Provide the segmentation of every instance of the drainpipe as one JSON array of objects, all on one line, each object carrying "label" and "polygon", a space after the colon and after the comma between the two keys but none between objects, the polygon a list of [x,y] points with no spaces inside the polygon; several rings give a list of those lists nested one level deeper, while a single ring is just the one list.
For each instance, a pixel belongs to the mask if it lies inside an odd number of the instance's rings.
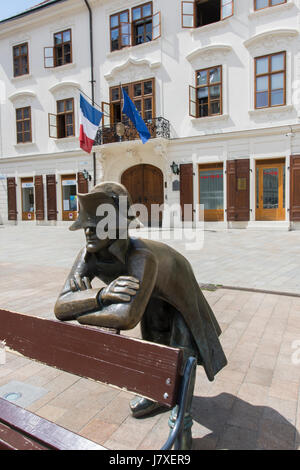
[{"label": "drainpipe", "polygon": [[[94,89],[95,85],[94,72],[94,58],[93,37],[93,20],[92,11],[90,6],[88,0],[84,0],[89,12],[89,19],[90,41],[90,59],[91,63],[90,67],[91,67],[91,89],[92,103],[94,107],[95,101],[95,96]],[[94,185],[96,185],[96,155],[94,151],[93,154],[93,167],[94,181]]]}]

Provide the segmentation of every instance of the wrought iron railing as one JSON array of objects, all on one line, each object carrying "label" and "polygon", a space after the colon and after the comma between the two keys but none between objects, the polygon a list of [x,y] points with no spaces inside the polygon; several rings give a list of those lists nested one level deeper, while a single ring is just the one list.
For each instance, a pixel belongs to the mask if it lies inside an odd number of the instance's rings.
[{"label": "wrought iron railing", "polygon": [[[123,130],[124,134],[120,137],[117,133],[118,122],[110,126],[103,126],[99,127],[96,137],[94,145],[102,145],[110,143],[135,140],[140,138],[138,133],[136,129],[131,122],[123,122],[124,126]],[[156,138],[161,138],[170,139],[170,122],[162,117],[159,117],[144,121],[151,135],[151,139]]]}]

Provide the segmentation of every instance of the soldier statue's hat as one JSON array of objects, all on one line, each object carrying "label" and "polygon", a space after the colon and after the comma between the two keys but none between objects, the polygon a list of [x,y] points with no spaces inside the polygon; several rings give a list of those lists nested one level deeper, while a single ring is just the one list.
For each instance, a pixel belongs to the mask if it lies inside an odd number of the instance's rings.
[{"label": "soldier statue's hat", "polygon": [[[104,204],[113,205],[118,215],[129,222],[137,218],[135,216],[131,216],[127,213],[132,205],[132,199],[125,186],[114,182],[104,182],[95,186],[89,193],[83,194],[78,194],[79,210],[79,214],[77,219],[69,228],[69,230],[73,231],[84,228],[91,227],[96,227],[99,220],[100,220],[101,216],[97,216],[97,210],[99,206]],[[139,221],[137,219],[137,227],[140,225]]]}]

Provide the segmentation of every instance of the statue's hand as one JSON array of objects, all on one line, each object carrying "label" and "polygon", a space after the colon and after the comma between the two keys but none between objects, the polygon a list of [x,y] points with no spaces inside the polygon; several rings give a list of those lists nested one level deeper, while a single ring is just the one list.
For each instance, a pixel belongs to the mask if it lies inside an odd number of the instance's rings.
[{"label": "statue's hand", "polygon": [[106,288],[102,289],[99,295],[100,300],[104,305],[107,304],[125,302],[129,302],[132,296],[135,296],[139,288],[139,280],[133,277],[129,276],[120,276],[109,284]]},{"label": "statue's hand", "polygon": [[70,286],[72,291],[74,292],[81,291],[89,289],[92,289],[91,282],[90,284],[90,280],[88,277],[84,277],[82,278],[79,273],[75,273],[74,277],[70,279]]}]

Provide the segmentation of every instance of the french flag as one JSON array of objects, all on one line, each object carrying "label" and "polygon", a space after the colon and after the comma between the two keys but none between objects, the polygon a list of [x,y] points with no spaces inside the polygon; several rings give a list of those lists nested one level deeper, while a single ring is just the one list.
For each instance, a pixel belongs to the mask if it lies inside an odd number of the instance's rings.
[{"label": "french flag", "polygon": [[92,149],[96,136],[103,114],[103,113],[98,110],[94,107],[80,94],[80,138],[79,136],[80,144],[80,148],[86,152],[90,154]]}]

